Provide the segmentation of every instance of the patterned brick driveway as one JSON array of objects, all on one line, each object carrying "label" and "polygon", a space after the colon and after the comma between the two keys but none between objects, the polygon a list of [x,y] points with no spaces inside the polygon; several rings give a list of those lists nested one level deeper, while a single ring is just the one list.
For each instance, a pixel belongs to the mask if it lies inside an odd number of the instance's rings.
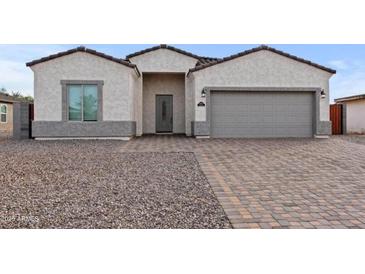
[{"label": "patterned brick driveway", "polygon": [[198,140],[191,138],[171,136],[152,136],[134,139],[122,146],[122,151],[193,151],[219,200],[228,216],[234,228],[365,228],[365,145],[348,141],[344,138],[335,137],[323,140],[305,139],[273,139],[269,140],[251,139],[210,139]]}]

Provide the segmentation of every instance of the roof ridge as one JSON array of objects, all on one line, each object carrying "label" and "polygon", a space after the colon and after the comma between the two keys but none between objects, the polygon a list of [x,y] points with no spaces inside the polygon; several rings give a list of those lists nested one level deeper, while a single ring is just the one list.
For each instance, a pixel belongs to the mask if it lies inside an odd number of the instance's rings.
[{"label": "roof ridge", "polygon": [[352,101],[355,100],[365,99],[365,94],[355,94],[357,95],[352,95],[344,97],[341,97],[333,100],[337,103],[338,102]]},{"label": "roof ridge", "polygon": [[75,48],[74,48],[54,54],[38,59],[36,59],[32,61],[26,63],[26,66],[30,67],[31,66],[44,62],[61,57],[72,54],[78,52],[84,52],[103,58],[117,63],[122,64],[128,67],[135,69],[137,73],[137,74],[141,75],[137,67],[137,65],[133,64],[128,61],[121,58],[117,58],[107,54],[88,48],[84,46],[79,46]]},{"label": "roof ridge", "polygon": [[188,74],[217,64],[232,60],[233,59],[247,55],[256,52],[263,50],[267,50],[278,54],[283,56],[312,66],[334,74],[336,73],[336,70],[326,67],[310,61],[285,52],[266,45],[261,45],[257,47],[256,47],[228,56],[224,57],[221,59],[209,63],[201,64],[189,70]]},{"label": "roof ridge", "polygon": [[22,99],[20,98],[15,97],[15,96],[4,93],[0,93],[0,101],[3,100],[3,101],[12,102],[22,102]]},{"label": "roof ridge", "polygon": [[128,60],[131,58],[153,51],[160,49],[168,49],[190,57],[192,57],[199,60],[202,59],[217,59],[219,58],[204,56],[200,56],[184,50],[165,44],[162,44],[155,46],[142,50],[126,55],[126,60]]}]

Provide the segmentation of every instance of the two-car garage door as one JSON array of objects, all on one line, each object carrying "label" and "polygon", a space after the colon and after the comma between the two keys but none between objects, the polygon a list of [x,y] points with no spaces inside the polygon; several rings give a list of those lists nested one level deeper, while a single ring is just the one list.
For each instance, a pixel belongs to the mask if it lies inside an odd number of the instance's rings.
[{"label": "two-car garage door", "polygon": [[277,91],[271,92],[265,91],[261,92],[253,91],[211,91],[211,137],[218,137],[266,138],[273,137],[312,137],[313,133],[312,125],[313,121],[313,93],[309,92],[285,92]]}]

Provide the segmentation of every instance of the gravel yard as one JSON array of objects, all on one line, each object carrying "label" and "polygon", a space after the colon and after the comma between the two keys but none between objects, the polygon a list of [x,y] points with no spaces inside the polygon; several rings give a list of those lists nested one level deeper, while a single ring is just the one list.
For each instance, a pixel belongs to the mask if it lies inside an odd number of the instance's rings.
[{"label": "gravel yard", "polygon": [[38,141],[8,141],[0,143],[0,228],[227,228],[231,227],[227,217],[205,178],[193,153],[187,152],[168,153],[150,152],[122,152],[121,147],[126,143],[117,141]]}]

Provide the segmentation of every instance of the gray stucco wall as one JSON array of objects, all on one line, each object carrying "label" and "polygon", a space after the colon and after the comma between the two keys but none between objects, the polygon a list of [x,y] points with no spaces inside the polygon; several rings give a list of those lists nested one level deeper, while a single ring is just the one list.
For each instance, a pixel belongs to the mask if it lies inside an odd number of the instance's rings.
[{"label": "gray stucco wall", "polygon": [[195,86],[194,77],[186,77],[185,80],[185,87],[186,85],[185,92],[185,121],[186,135],[189,136],[193,135],[192,130],[191,124],[194,120],[195,110]]},{"label": "gray stucco wall", "polygon": [[136,136],[141,136],[142,134],[142,128],[143,122],[142,118],[143,112],[143,91],[142,87],[143,83],[143,74],[139,77],[136,75],[131,74],[130,86],[131,96],[133,96],[133,107],[132,120],[137,122],[136,123]]},{"label": "gray stucco wall", "polygon": [[112,121],[90,122],[84,123],[80,122],[46,121],[33,121],[32,126],[32,136],[36,138],[45,138],[68,137],[127,137],[135,135],[136,131],[136,123],[132,121]]},{"label": "gray stucco wall", "polygon": [[173,95],[173,133],[185,133],[185,74],[144,74],[143,77],[143,133],[155,133],[156,117],[155,109],[156,105],[155,100],[157,95]]},{"label": "gray stucco wall", "polygon": [[206,108],[197,107],[197,103],[201,101],[205,102],[206,99],[201,97],[201,92],[204,87],[224,86],[231,87],[268,87],[319,88],[323,89],[326,95],[324,99],[320,98],[319,109],[319,113],[320,121],[329,121],[329,79],[333,75],[327,72],[274,53],[266,50],[262,50],[257,52],[222,63],[190,74],[188,78],[192,77],[194,82],[194,89],[191,91],[194,92],[194,121],[206,121],[207,115]]}]

